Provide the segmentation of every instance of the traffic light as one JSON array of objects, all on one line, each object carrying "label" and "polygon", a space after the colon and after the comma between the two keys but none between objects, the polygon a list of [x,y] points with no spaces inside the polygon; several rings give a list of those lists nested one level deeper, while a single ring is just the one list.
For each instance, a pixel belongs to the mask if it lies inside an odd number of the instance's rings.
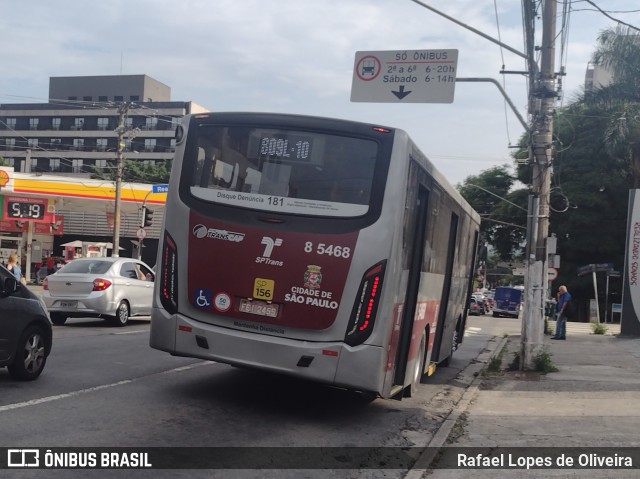
[{"label": "traffic light", "polygon": [[152,225],[153,221],[153,210],[150,209],[144,206],[143,211],[143,219],[142,226],[145,227],[149,227]]}]

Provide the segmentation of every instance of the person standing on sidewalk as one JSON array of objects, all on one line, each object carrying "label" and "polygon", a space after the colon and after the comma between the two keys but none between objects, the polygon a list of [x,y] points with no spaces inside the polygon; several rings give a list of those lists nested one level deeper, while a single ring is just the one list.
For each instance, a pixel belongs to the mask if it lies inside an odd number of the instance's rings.
[{"label": "person standing on sidewalk", "polygon": [[19,265],[16,253],[11,253],[8,259],[6,264],[6,268],[14,275],[17,281],[22,282],[22,274],[21,269]]},{"label": "person standing on sidewalk", "polygon": [[566,340],[566,324],[570,311],[571,296],[566,287],[567,286],[561,285],[558,290],[559,297],[557,306],[558,314],[556,322],[556,328],[555,335],[550,339],[559,340]]}]

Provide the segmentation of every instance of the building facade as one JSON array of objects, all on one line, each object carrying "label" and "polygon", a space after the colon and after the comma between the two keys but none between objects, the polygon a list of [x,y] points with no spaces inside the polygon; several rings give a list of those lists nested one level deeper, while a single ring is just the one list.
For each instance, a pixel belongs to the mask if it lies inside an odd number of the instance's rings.
[{"label": "building facade", "polygon": [[90,176],[96,170],[104,172],[112,171],[115,165],[121,107],[126,104],[126,113],[123,119],[125,132],[123,149],[125,158],[149,164],[163,163],[171,159],[175,150],[174,132],[179,121],[186,114],[207,111],[195,103],[188,101],[171,101],[169,87],[145,75],[124,75],[120,76],[50,77],[48,103],[1,104],[0,109],[0,155],[6,164],[19,172],[67,174]]},{"label": "building facade", "polygon": [[[89,179],[96,171],[108,173],[116,167],[119,135],[116,129],[123,131],[123,158],[148,164],[164,163],[172,159],[175,149],[175,128],[184,115],[207,111],[191,101],[171,101],[169,87],[145,75],[119,75],[121,76],[50,77],[48,103],[0,104],[0,190],[0,256],[5,257],[13,251],[22,256],[27,275],[33,277],[35,265],[50,255],[63,256],[69,252],[64,245],[75,242],[105,244],[113,239],[115,198],[115,187],[112,181]],[[127,183],[122,188],[120,243],[122,256],[139,256],[153,266],[164,210],[164,195],[154,193],[151,185]],[[143,206],[153,211],[153,221],[140,233]],[[38,217],[30,217],[31,210],[43,213]],[[144,234],[144,248],[140,248],[140,235]]]}]

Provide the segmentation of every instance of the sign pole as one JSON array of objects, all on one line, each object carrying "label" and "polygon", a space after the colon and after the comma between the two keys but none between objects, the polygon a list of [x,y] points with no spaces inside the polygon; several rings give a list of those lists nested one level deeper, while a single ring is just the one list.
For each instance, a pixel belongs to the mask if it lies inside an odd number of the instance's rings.
[{"label": "sign pole", "polygon": [[600,315],[598,299],[598,295],[597,280],[596,273],[595,269],[592,273],[593,282],[594,288],[594,293],[596,308],[596,313],[597,321],[598,325],[601,321],[600,320]]}]

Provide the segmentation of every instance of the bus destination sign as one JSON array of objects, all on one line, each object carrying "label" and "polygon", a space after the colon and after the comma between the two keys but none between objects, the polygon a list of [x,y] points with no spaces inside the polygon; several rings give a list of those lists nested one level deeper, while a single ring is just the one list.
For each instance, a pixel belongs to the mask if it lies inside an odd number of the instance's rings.
[{"label": "bus destination sign", "polygon": [[456,49],[432,50],[370,51],[356,51],[351,94],[351,102],[412,103],[452,103],[454,98],[458,53]]}]

